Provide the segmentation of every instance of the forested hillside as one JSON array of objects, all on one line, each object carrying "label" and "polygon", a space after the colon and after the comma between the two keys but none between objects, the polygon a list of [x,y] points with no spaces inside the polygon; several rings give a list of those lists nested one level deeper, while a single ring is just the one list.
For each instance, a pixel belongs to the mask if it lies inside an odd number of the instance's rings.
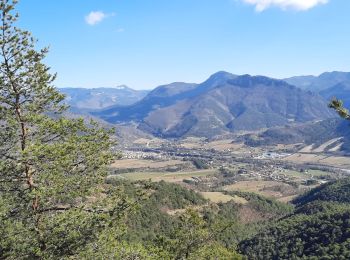
[{"label": "forested hillside", "polygon": [[242,253],[246,255],[251,259],[321,259],[348,259],[350,256],[350,206],[349,201],[350,183],[350,179],[346,178],[341,180],[323,185],[294,200],[297,207],[295,213],[278,221],[275,225],[263,231],[251,239],[243,242],[239,246]]},{"label": "forested hillside", "polygon": [[[143,199],[139,203],[139,208],[130,214],[127,223],[127,231],[123,238],[133,243],[138,242],[153,250],[159,250],[166,254],[170,254],[171,258],[177,259],[176,254],[188,254],[189,259],[202,254],[201,249],[212,250],[211,247],[215,245],[215,247],[226,254],[236,255],[235,249],[240,242],[259,232],[273,221],[290,214],[293,210],[292,206],[251,193],[237,192],[230,192],[231,196],[238,195],[248,201],[244,204],[232,201],[225,203],[214,203],[205,199],[198,193],[189,190],[176,184],[172,184],[162,181],[158,183],[139,182],[135,183],[125,181],[115,177],[108,181],[117,187],[123,187],[130,197],[137,198],[141,191]],[[184,220],[188,218],[192,219],[189,228],[193,228],[199,237],[193,237],[183,229]]]}]

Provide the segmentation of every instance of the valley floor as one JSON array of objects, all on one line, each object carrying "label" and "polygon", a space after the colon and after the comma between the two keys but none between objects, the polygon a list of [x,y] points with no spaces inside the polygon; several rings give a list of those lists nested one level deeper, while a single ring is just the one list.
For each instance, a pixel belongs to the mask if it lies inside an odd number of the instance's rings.
[{"label": "valley floor", "polygon": [[[179,141],[164,140],[156,138],[152,139],[143,138],[135,141],[126,148],[121,148],[123,157],[111,166],[112,170],[111,178],[115,177],[134,181],[143,180],[150,180],[154,182],[164,181],[179,184],[192,190],[200,192],[207,198],[215,202],[225,202],[238,199],[224,194],[223,192],[234,191],[253,192],[269,198],[273,198],[286,203],[306,191],[323,183],[346,176],[350,173],[350,157],[338,153],[322,152],[321,148],[313,149],[309,146],[300,148],[300,144],[292,145],[279,145],[272,147],[250,147],[231,139],[209,141],[199,138],[189,138]],[[243,204],[245,201],[238,198]]]}]

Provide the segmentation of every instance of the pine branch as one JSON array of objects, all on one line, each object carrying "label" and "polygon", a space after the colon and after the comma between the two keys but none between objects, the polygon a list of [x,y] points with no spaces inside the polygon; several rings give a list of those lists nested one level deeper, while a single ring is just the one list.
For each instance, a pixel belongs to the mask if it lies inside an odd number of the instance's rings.
[{"label": "pine branch", "polygon": [[329,107],[333,109],[337,112],[339,116],[347,120],[350,120],[350,114],[349,110],[344,107],[343,105],[343,101],[336,98],[333,98],[329,104]]}]

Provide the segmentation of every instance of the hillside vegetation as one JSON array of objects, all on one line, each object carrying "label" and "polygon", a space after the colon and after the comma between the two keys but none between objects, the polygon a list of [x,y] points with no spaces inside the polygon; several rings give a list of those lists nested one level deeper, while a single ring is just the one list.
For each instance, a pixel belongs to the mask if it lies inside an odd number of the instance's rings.
[{"label": "hillside vegetation", "polygon": [[250,239],[243,242],[239,246],[242,253],[252,259],[339,259],[348,259],[350,256],[350,206],[349,202],[350,184],[350,178],[340,180],[329,183],[312,190],[294,201],[297,206],[295,213],[287,217],[283,218],[274,225]]}]

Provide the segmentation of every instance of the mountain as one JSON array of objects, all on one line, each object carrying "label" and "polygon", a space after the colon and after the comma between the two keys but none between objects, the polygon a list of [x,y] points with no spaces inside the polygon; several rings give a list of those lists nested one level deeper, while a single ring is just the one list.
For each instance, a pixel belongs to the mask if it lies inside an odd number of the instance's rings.
[{"label": "mountain", "polygon": [[324,97],[325,99],[330,100],[334,97],[336,97],[340,99],[344,102],[345,107],[350,108],[350,81],[346,82],[344,82],[337,84],[334,86],[330,88],[324,90],[320,92],[320,95]]},{"label": "mountain", "polygon": [[245,135],[241,137],[247,146],[273,146],[279,144],[293,144],[302,143],[308,145],[312,145],[312,149],[327,151],[339,151],[350,152],[350,130],[349,123],[341,119],[336,118],[334,119],[330,119],[314,122],[309,122],[292,126],[287,126],[271,128],[258,134],[253,133]]},{"label": "mountain", "polygon": [[[94,113],[107,121],[115,123],[129,121],[135,121],[140,122],[152,112],[158,109],[171,106],[181,101],[195,98],[209,89],[218,85],[229,79],[233,78],[236,76],[229,73],[223,72],[218,72],[210,77],[207,81],[199,85],[192,83],[177,82],[166,85],[159,86],[152,91],[142,100],[132,105],[125,107],[116,106]],[[171,119],[170,115],[169,119]]]},{"label": "mountain", "polygon": [[133,121],[139,123],[139,128],[155,135],[165,137],[181,137],[187,135],[211,137],[225,133],[246,130],[254,130],[283,125],[293,122],[303,122],[333,117],[333,113],[327,108],[327,104],[323,98],[317,94],[299,89],[283,81],[261,76],[253,76],[247,75],[239,76],[224,72],[218,72],[201,84],[175,83],[159,87],[152,91],[142,100],[130,106],[122,107],[115,106],[98,112],[94,114],[112,123],[128,122]]},{"label": "mountain", "polygon": [[161,86],[150,92],[145,98],[138,102],[132,105],[123,107],[118,105],[109,108],[105,110],[100,111],[92,113],[99,116],[109,122],[115,123],[118,122],[140,121],[145,117],[152,111],[156,109],[171,105],[184,98],[185,98],[187,91],[197,86],[194,84],[182,83],[178,82],[167,85]]},{"label": "mountain", "polygon": [[91,110],[102,109],[110,106],[117,105],[130,105],[140,100],[147,95],[149,91],[143,90],[135,90],[123,85],[118,87],[110,88],[95,88],[91,89],[81,88],[60,88],[59,91],[66,95],[66,100],[69,105],[74,109],[78,110]]},{"label": "mountain", "polygon": [[285,81],[290,84],[298,87],[302,89],[309,90],[316,92],[318,92],[334,86],[340,83],[346,82],[350,83],[350,72],[343,72],[335,71],[333,72],[325,72],[318,76],[298,76],[284,79],[284,82]]}]

